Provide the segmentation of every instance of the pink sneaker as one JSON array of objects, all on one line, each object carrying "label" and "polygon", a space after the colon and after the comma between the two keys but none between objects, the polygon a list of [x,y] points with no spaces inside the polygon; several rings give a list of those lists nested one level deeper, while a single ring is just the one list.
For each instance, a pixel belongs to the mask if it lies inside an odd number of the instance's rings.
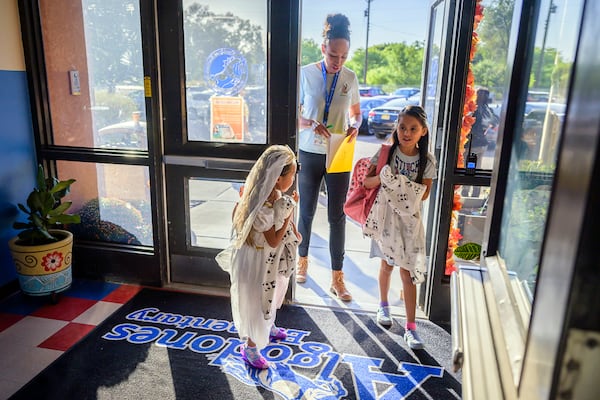
[{"label": "pink sneaker", "polygon": [[[267,361],[260,353],[255,347],[248,347],[247,344],[242,344],[240,354],[241,352],[241,356],[245,363],[254,368],[261,369],[268,369],[269,365]],[[250,357],[247,356],[250,355]]]},{"label": "pink sneaker", "polygon": [[[278,328],[274,326],[272,327],[270,334],[270,339],[271,341],[278,340],[283,340],[287,337],[287,333],[285,329],[283,328]],[[275,334],[273,328],[275,328],[276,329]]]}]

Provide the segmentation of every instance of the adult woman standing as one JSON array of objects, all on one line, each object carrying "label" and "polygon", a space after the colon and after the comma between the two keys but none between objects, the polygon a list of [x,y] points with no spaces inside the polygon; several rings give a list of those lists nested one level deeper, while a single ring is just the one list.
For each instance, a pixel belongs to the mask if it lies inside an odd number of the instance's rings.
[{"label": "adult woman standing", "polygon": [[328,197],[329,246],[331,259],[332,279],[331,292],[344,301],[349,301],[353,298],[345,286],[342,269],[343,265],[345,241],[345,224],[346,218],[343,208],[349,183],[350,172],[334,173],[326,173],[326,157],[328,141],[332,134],[343,134],[355,140],[361,122],[360,101],[357,77],[355,73],[343,65],[348,57],[350,42],[349,20],[344,14],[329,14],[324,24],[322,50],[323,60],[301,67],[299,134],[299,160],[302,166],[299,175],[300,210],[299,229],[303,239],[299,247],[299,260],[296,281],[302,283],[306,281],[308,262],[308,252],[313,219],[315,214],[321,183],[325,179]]}]

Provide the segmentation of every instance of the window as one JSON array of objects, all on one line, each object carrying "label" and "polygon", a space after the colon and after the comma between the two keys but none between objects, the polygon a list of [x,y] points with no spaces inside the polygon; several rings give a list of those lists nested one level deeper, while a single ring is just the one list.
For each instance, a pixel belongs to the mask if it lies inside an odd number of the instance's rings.
[{"label": "window", "polygon": [[148,176],[148,168],[143,166],[109,164],[99,163],[86,163],[67,161],[57,161],[58,177],[71,178],[75,173],[76,181],[72,186],[71,193],[64,199],[73,203],[71,212],[79,214],[81,218],[81,224],[70,225],[69,230],[75,234],[78,240],[84,240],[124,244],[153,246],[153,238],[150,199],[150,190]]},{"label": "window", "polygon": [[537,276],[539,272],[540,257],[554,177],[560,136],[562,131],[567,99],[567,90],[571,75],[577,37],[577,25],[563,22],[571,19],[578,20],[581,13],[581,4],[551,2],[543,7],[540,14],[548,19],[538,24],[535,45],[535,52],[526,102],[523,111],[523,122],[517,130],[513,141],[498,253],[503,260],[507,271],[512,272],[534,292]]},{"label": "window", "polygon": [[[113,0],[100,2],[92,0],[72,1],[67,0],[53,1],[39,1],[46,71],[46,77],[52,135],[46,148],[72,147],[78,159],[84,151],[86,162],[62,160],[65,156],[52,154],[46,158],[56,159],[56,171],[59,179],[76,179],[68,198],[73,202],[73,210],[82,216],[82,224],[70,226],[78,240],[149,246],[153,246],[153,229],[150,200],[149,167],[142,165],[126,165],[132,162],[128,156],[132,150],[145,155],[148,149],[140,16],[138,3]],[[110,149],[112,162],[99,161],[99,155]],[[142,155],[135,163],[144,163]]]},{"label": "window", "polygon": [[58,2],[45,0],[40,2],[40,8],[48,89],[54,145],[96,148],[127,149],[147,150],[145,97],[143,87],[143,75],[139,9],[137,3],[114,0],[103,2],[88,0],[77,2],[63,0]]},{"label": "window", "polygon": [[465,162],[473,153],[476,157],[476,169],[492,170],[494,162],[501,110],[507,85],[506,68],[510,30],[510,22],[508,27],[503,24],[512,19],[512,7],[502,3],[484,0],[476,11],[473,39],[471,46],[469,73],[463,112],[463,119],[459,144],[459,153],[457,159],[457,167],[462,168],[466,166]]},{"label": "window", "polygon": [[266,105],[267,83],[266,79],[267,15],[267,1],[208,1],[200,4],[194,0],[184,0],[184,39],[188,141],[256,143],[266,144]]}]

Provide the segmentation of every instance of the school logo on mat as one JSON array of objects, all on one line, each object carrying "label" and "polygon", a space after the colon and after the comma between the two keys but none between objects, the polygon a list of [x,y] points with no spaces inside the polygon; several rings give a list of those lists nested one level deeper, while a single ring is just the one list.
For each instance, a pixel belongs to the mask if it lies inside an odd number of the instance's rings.
[{"label": "school logo on mat", "polygon": [[[304,340],[310,335],[309,331],[287,329],[288,337],[280,342],[270,344],[262,352],[271,365],[267,370],[257,370],[246,365],[239,355],[239,348],[243,342],[236,336],[225,337],[211,333],[203,335],[186,328],[216,332],[236,334],[234,325],[229,321],[162,312],[157,308],[145,308],[129,313],[126,318],[132,323],[124,323],[114,326],[111,331],[102,336],[105,340],[116,341],[125,340],[133,344],[145,344],[154,342],[157,346],[190,351],[205,355],[211,366],[216,367],[246,385],[261,387],[276,393],[285,399],[341,399],[348,396],[349,390],[361,399],[399,399],[407,396],[431,377],[442,378],[444,368],[401,362],[398,373],[381,372],[384,359],[337,353],[329,344]],[[341,363],[350,370],[354,387],[346,388],[334,374]],[[165,329],[141,324],[156,324],[167,327]]]}]

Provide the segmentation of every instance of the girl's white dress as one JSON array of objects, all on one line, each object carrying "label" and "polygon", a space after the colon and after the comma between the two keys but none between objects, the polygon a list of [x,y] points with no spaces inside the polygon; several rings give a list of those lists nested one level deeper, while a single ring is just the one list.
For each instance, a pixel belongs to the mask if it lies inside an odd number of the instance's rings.
[{"label": "girl's white dress", "polygon": [[288,196],[283,196],[273,204],[267,202],[260,208],[254,221],[251,233],[254,245],[250,246],[246,242],[237,250],[233,247],[229,247],[217,256],[217,260],[222,269],[230,273],[231,285],[231,302],[233,321],[240,338],[244,339],[250,337],[256,344],[258,349],[264,348],[269,342],[270,330],[275,321],[276,311],[281,305],[288,287],[289,279],[294,269],[298,241],[290,226],[278,248],[271,248],[266,240],[263,232],[275,227],[280,229],[285,219],[295,206],[295,202]]},{"label": "girl's white dress", "polygon": [[[374,204],[363,227],[363,234],[372,239],[371,252],[370,257],[382,257],[389,265],[398,266],[409,271],[413,282],[418,284],[424,280],[427,268],[425,242],[425,233],[421,217],[422,197],[426,191],[426,187],[415,182],[419,168],[419,155],[407,156],[397,147],[393,154],[391,165],[384,166],[380,173],[381,184]],[[428,152],[428,161],[423,175],[423,179],[435,179],[437,172],[435,157]],[[371,160],[371,164],[377,164],[380,151],[378,151]]]},{"label": "girl's white dress", "polygon": [[420,215],[421,201],[427,187],[412,181],[402,174],[393,174],[390,166],[385,164],[380,173],[381,186],[378,191],[377,196],[363,227],[363,234],[373,239],[378,246],[383,257],[389,265],[397,265],[408,270],[414,283],[420,283],[425,279],[426,265],[425,240],[424,229]]}]

